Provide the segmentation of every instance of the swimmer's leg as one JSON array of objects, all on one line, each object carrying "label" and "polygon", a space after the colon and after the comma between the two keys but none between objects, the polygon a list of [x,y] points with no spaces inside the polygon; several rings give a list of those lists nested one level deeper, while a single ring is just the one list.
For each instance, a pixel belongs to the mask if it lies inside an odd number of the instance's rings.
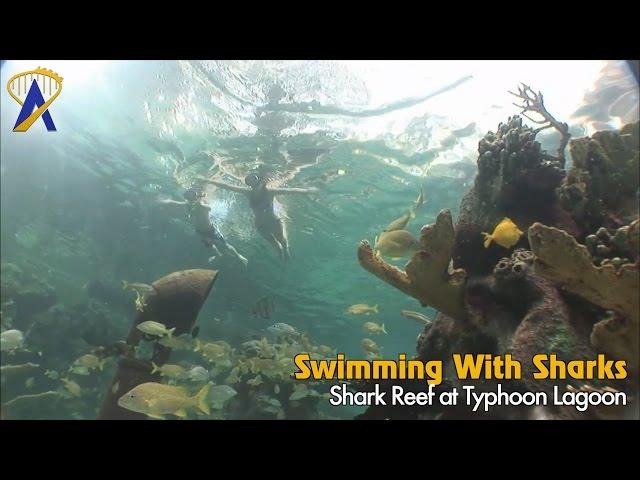
[{"label": "swimmer's leg", "polygon": [[275,239],[281,246],[281,254],[283,259],[287,261],[290,257],[286,225],[282,219],[278,219],[278,221],[274,229],[273,235]]},{"label": "swimmer's leg", "polygon": [[248,263],[248,259],[240,254],[233,246],[228,243],[225,242],[226,247],[226,251],[232,253],[230,254],[234,256],[246,267]]},{"label": "swimmer's leg", "polygon": [[279,258],[284,259],[283,247],[273,234],[268,234],[270,235],[265,235],[265,238],[275,247],[278,252]]},{"label": "swimmer's leg", "polygon": [[256,228],[258,232],[261,236],[271,244],[277,251],[280,258],[283,258],[283,251],[282,246],[273,233],[273,229],[270,224],[260,223],[256,222]]},{"label": "swimmer's leg", "polygon": [[215,255],[220,256],[221,254],[220,250],[215,246],[214,240],[207,236],[202,238],[202,241],[205,246],[214,250]]}]

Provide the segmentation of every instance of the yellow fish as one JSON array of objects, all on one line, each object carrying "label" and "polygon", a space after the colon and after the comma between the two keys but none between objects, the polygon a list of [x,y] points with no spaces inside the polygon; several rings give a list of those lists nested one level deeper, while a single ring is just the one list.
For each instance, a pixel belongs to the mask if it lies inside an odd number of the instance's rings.
[{"label": "yellow fish", "polygon": [[163,324],[158,322],[152,321],[144,321],[136,326],[137,329],[149,335],[162,337],[166,336],[172,339],[172,335],[176,327],[169,329]]},{"label": "yellow fish", "polygon": [[185,378],[187,373],[185,369],[182,366],[173,364],[166,364],[159,366],[152,362],[152,369],[151,374],[156,374],[154,373],[159,372],[161,376],[170,378],[179,379]]},{"label": "yellow fish", "polygon": [[366,338],[361,341],[361,345],[365,353],[375,355],[373,356],[378,356],[380,352],[379,346],[378,346],[373,340]]},{"label": "yellow fish", "polygon": [[136,301],[135,299],[136,310],[142,312],[147,305],[146,301],[148,297],[153,295],[157,292],[154,287],[150,285],[142,283],[130,283],[123,280],[122,285],[123,289],[128,290],[133,290],[136,294]]},{"label": "yellow fish", "polygon": [[91,354],[87,354],[80,357],[73,362],[73,367],[77,367],[88,371],[96,369],[102,370],[106,359],[102,359],[102,360],[95,355]]},{"label": "yellow fish", "polygon": [[166,336],[161,338],[157,343],[166,347],[178,350],[189,350],[193,348],[193,342],[192,338],[186,335],[175,336],[177,337],[170,336]]},{"label": "yellow fish", "polygon": [[185,388],[161,384],[160,383],[148,382],[137,386],[119,398],[118,405],[123,408],[136,412],[145,414],[152,418],[163,419],[165,414],[171,414],[183,418],[187,417],[187,408],[196,408],[208,415],[211,413],[207,401],[207,396],[211,387],[210,383],[204,385],[200,391],[193,397],[189,397]]},{"label": "yellow fish", "polygon": [[422,189],[421,189],[420,193],[411,209],[407,212],[397,219],[393,221],[385,228],[384,232],[389,232],[403,230],[411,219],[415,218],[416,212],[424,203],[424,193]]},{"label": "yellow fish", "polygon": [[374,249],[377,255],[387,256],[396,259],[404,257],[413,254],[421,248],[420,242],[409,232],[405,230],[395,230],[383,232],[376,238],[374,245]]},{"label": "yellow fish", "polygon": [[508,249],[514,246],[519,240],[523,232],[518,229],[518,228],[509,218],[505,217],[498,224],[491,235],[483,231],[484,241],[484,247],[488,248],[492,241],[494,241],[501,246]]},{"label": "yellow fish", "polygon": [[194,351],[198,352],[210,362],[213,363],[221,363],[219,362],[227,363],[230,361],[230,357],[232,350],[231,346],[227,342],[221,341],[210,342],[204,343],[196,340],[196,346]]},{"label": "yellow fish", "polygon": [[368,315],[372,313],[378,313],[378,305],[370,306],[366,304],[355,304],[347,307],[347,313],[357,315],[363,314]]},{"label": "yellow fish", "polygon": [[81,395],[82,393],[81,387],[75,382],[72,380],[65,378],[61,378],[60,380],[64,385],[68,392],[72,395],[77,397]]},{"label": "yellow fish", "polygon": [[363,324],[363,331],[364,333],[373,334],[387,334],[384,323],[380,325],[374,322],[367,322]]}]

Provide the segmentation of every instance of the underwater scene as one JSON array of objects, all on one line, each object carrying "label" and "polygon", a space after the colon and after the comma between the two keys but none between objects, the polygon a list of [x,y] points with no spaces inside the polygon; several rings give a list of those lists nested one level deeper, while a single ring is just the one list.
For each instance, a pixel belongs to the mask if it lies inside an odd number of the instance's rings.
[{"label": "underwater scene", "polygon": [[[638,419],[640,386],[639,241],[639,118],[638,63],[634,61],[396,61],[290,60],[158,61],[5,60],[0,63],[0,201],[1,416],[3,420],[91,420]],[[396,393],[437,396],[454,388],[470,401],[389,401]],[[461,364],[477,358],[477,368]]]}]

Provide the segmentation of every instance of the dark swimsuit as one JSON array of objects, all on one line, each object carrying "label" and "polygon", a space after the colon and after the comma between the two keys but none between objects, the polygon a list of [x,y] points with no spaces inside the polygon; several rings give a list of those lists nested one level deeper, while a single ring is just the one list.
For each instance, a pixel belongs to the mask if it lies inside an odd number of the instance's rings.
[{"label": "dark swimsuit", "polygon": [[208,219],[209,217],[209,225],[207,230],[196,230],[198,234],[202,236],[204,241],[211,241],[214,245],[219,246],[226,248],[227,244],[226,240],[218,228],[215,224],[214,219],[212,212],[209,212]]}]

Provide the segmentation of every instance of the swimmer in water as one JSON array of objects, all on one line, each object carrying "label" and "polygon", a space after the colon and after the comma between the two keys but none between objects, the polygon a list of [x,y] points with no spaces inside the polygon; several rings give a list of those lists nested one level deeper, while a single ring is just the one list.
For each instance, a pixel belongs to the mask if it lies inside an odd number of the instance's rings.
[{"label": "swimmer in water", "polygon": [[248,196],[250,206],[254,214],[255,225],[257,230],[268,242],[274,246],[283,260],[287,260],[289,256],[289,248],[285,221],[274,212],[274,200],[276,195],[291,194],[304,194],[317,192],[317,188],[272,188],[267,185],[267,181],[255,172],[245,176],[245,183],[248,187],[232,185],[213,179],[203,181],[234,192],[243,193]]},{"label": "swimmer in water", "polygon": [[[212,248],[218,255],[229,255],[234,257],[240,261],[245,267],[249,261],[237,251],[233,246],[228,243],[214,223],[213,216],[211,212],[211,208],[206,201],[206,193],[195,188],[191,188],[184,193],[185,201],[177,201],[169,199],[161,200],[161,203],[172,205],[181,205],[186,207],[186,211],[187,217],[197,233],[208,248]],[[213,255],[208,261],[215,259]]]}]

